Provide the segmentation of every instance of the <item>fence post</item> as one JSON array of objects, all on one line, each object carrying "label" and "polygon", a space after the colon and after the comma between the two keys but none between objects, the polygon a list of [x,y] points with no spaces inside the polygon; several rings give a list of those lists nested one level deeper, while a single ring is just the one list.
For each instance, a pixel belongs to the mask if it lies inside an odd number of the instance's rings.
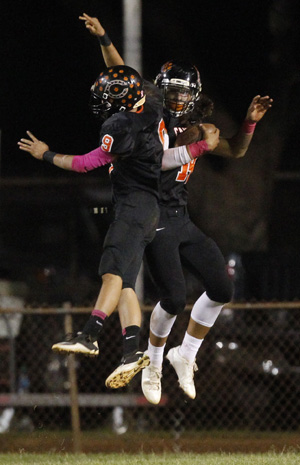
[{"label": "fence post", "polygon": [[[73,449],[74,453],[81,453],[82,451],[81,437],[80,420],[79,408],[78,395],[78,388],[77,381],[76,368],[75,355],[71,354],[68,357],[68,374],[70,389],[69,387],[71,406],[71,418],[73,438]],[[72,318],[72,314],[65,314],[65,333],[72,333],[73,329]]]}]

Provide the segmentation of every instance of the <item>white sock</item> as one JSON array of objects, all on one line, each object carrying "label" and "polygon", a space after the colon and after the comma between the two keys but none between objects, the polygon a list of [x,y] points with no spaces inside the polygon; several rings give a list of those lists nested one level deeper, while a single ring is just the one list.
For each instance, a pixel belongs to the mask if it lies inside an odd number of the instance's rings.
[{"label": "white sock", "polygon": [[148,342],[148,354],[150,359],[151,365],[152,365],[161,370],[162,368],[163,358],[165,346],[166,344],[160,347],[157,347],[151,344],[150,339]]},{"label": "white sock", "polygon": [[179,355],[186,359],[187,360],[191,363],[195,360],[197,353],[204,339],[198,339],[190,335],[186,332],[183,340],[181,345],[179,349]]}]

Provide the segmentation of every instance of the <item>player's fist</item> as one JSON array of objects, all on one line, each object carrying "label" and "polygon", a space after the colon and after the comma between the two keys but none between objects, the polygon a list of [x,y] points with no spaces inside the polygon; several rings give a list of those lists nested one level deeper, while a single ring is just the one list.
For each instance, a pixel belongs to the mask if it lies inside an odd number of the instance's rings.
[{"label": "player's fist", "polygon": [[203,135],[203,131],[201,125],[192,125],[182,132],[178,134],[176,139],[175,146],[176,147],[182,146],[189,145],[198,141],[202,140]]},{"label": "player's fist", "polygon": [[211,151],[212,151],[218,146],[219,142],[219,138],[220,132],[218,128],[216,128],[216,126],[212,124],[202,124],[202,130],[203,134],[202,136],[202,140],[205,140],[208,146],[210,152]]}]

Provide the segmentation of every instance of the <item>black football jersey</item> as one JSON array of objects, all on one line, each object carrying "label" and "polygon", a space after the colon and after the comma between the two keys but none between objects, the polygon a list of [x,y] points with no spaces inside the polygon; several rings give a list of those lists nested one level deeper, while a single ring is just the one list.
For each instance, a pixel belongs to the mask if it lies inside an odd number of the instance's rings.
[{"label": "black football jersey", "polygon": [[[188,194],[186,185],[192,172],[193,172],[197,158],[188,163],[178,168],[166,171],[162,171],[161,175],[160,198],[160,204],[166,206],[174,207],[179,206],[183,206],[187,204],[187,198]],[[170,148],[174,147],[175,141],[178,133],[186,130],[180,124],[179,118],[173,117],[165,113],[164,116],[164,120],[169,138],[169,146]]]},{"label": "black football jersey", "polygon": [[[164,127],[162,99],[160,92],[154,85],[147,83],[146,92],[146,101],[142,112],[137,113],[127,112],[116,113],[103,123],[100,134],[100,145],[103,150],[117,156],[110,171],[114,197],[126,194],[134,190],[143,190],[152,193],[158,197],[159,193],[159,185],[163,152],[163,140],[161,136],[161,128]],[[147,92],[147,86],[150,86],[151,92]]]}]

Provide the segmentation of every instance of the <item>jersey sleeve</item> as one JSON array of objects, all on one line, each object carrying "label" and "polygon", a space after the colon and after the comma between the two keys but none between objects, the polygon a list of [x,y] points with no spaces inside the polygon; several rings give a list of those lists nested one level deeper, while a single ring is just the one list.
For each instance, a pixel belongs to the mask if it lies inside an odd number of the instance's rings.
[{"label": "jersey sleeve", "polygon": [[126,117],[126,113],[118,113],[109,118],[102,126],[100,134],[100,146],[103,151],[106,152],[123,157],[129,156],[134,146],[134,139],[132,135],[132,128],[131,121]]}]

